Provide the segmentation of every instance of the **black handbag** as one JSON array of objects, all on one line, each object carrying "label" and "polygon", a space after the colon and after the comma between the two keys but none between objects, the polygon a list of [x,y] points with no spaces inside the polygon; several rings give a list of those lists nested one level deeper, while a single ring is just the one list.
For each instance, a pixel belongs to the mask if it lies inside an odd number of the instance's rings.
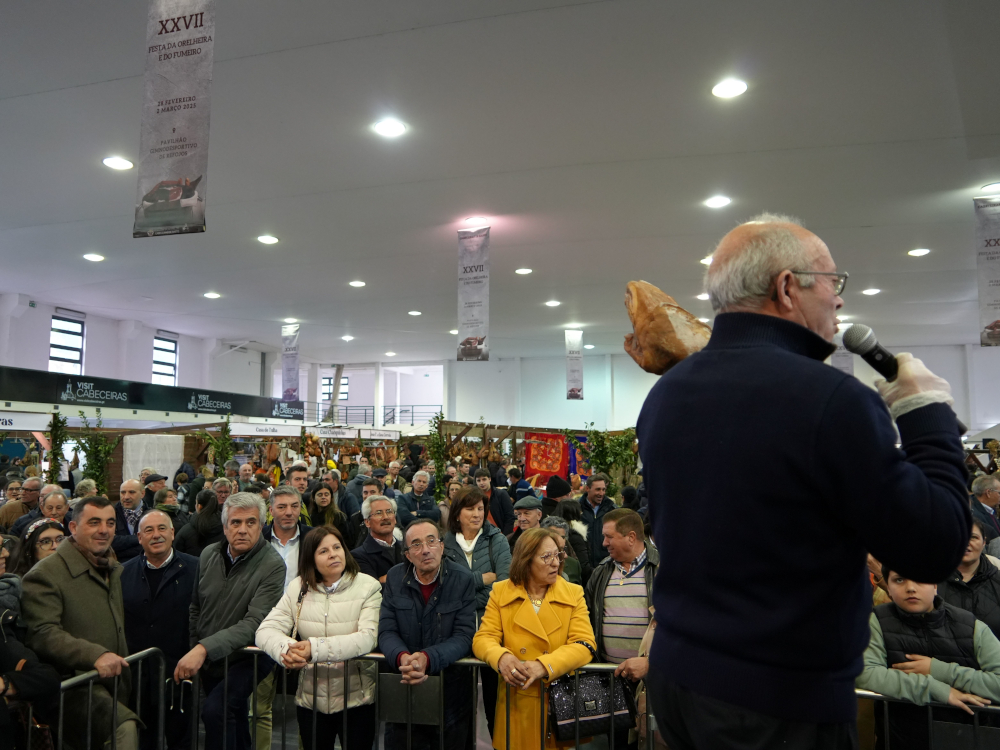
[{"label": "black handbag", "polygon": [[612,714],[614,729],[627,730],[636,726],[637,709],[631,688],[623,678],[608,672],[579,674],[578,679],[571,675],[566,675],[551,682],[549,686],[549,733],[559,741],[570,741],[576,738],[575,717],[579,716],[579,734],[581,738],[609,734],[612,730]]}]

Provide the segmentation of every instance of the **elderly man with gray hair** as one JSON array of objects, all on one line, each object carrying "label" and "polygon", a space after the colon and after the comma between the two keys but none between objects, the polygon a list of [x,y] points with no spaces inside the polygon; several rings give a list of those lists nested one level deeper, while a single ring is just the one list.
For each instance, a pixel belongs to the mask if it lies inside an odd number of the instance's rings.
[{"label": "elderly man with gray hair", "polygon": [[[908,353],[897,354],[898,376],[891,382],[877,382],[877,391],[823,362],[832,355],[847,274],[839,270],[825,242],[788,217],[765,213],[735,228],[718,243],[704,285],[717,315],[708,345],[669,369],[652,388],[637,419],[637,437],[649,502],[649,518],[662,560],[652,589],[657,626],[650,654],[650,694],[657,723],[672,750],[771,746],[781,736],[784,748],[857,748],[855,677],[860,674],[870,633],[871,593],[866,567],[866,551],[912,581],[941,581],[954,572],[968,544],[971,520],[964,456],[948,383]],[[707,476],[693,446],[740,444],[725,470],[737,480],[736,491],[719,495],[719,483]],[[739,562],[706,553],[706,532],[712,549],[740,548]],[[781,570],[792,570],[805,584],[790,597]],[[606,547],[618,543],[605,535]]]},{"label": "elderly man with gray hair", "polygon": [[422,469],[413,475],[412,490],[397,497],[398,511],[398,523],[403,530],[413,521],[419,518],[429,520],[437,524],[441,524],[441,509],[435,501],[433,494],[428,492],[428,487],[430,480],[430,474]]},{"label": "elderly man with gray hair", "polygon": [[982,521],[986,531],[985,541],[987,544],[1000,537],[1000,519],[997,514],[1000,497],[1000,479],[994,475],[980,475],[974,479],[971,486],[972,498],[971,502],[972,516]]},{"label": "elderly man with gray hair", "polygon": [[387,572],[396,565],[406,561],[400,540],[395,537],[396,529],[397,504],[395,500],[378,494],[372,494],[363,500],[361,512],[367,533],[362,543],[351,552],[361,571],[377,579],[384,584]]},{"label": "elderly man with gray hair", "polygon": [[[258,659],[255,683],[252,659],[240,653],[241,648],[253,645],[257,627],[279,600],[284,590],[285,562],[262,535],[267,510],[261,495],[239,492],[228,497],[221,512],[225,540],[206,546],[200,557],[199,575],[190,606],[190,636],[192,648],[178,663],[174,673],[175,682],[192,678],[200,669],[206,696],[203,712],[207,750],[222,750],[222,725],[226,722],[229,748],[244,750],[252,745],[247,714],[247,701],[258,685],[274,669],[274,662],[264,655]],[[226,656],[228,660],[228,688],[224,688],[224,665]]]}]

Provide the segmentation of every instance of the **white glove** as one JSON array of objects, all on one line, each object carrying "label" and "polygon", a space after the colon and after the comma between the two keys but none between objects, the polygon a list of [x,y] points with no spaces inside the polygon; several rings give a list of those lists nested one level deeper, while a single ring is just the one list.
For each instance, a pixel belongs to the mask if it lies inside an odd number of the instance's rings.
[{"label": "white glove", "polygon": [[954,403],[950,386],[947,381],[933,374],[920,359],[915,358],[909,353],[901,353],[896,356],[898,367],[898,375],[892,383],[882,379],[875,380],[875,385],[883,399],[889,407],[893,419],[897,419],[901,415],[932,403],[945,403],[952,407]]}]

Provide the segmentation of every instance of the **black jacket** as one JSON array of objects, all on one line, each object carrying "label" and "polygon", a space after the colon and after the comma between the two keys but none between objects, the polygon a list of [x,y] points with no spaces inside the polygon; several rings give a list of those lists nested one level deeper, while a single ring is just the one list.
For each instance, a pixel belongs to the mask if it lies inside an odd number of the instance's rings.
[{"label": "black jacket", "polygon": [[174,550],[172,559],[162,568],[163,572],[156,590],[152,590],[147,574],[149,570],[144,552],[123,565],[121,582],[125,616],[125,632],[130,654],[152,647],[160,648],[165,656],[168,675],[172,674],[178,660],[189,651],[189,608],[194,588],[197,583],[199,561],[196,557]]},{"label": "black jacket", "polygon": [[[866,568],[866,552],[913,581],[941,581],[956,568],[968,544],[971,520],[964,457],[956,416],[947,404],[933,402],[896,419],[902,451],[889,412],[878,394],[855,378],[823,363],[836,347],[803,326],[772,316],[734,311],[717,315],[709,344],[673,367],[653,385],[637,420],[637,436],[649,501],[649,518],[662,561],[653,589],[657,620],[650,669],[694,692],[783,719],[815,723],[853,722],[857,715],[854,683],[870,633],[871,591]],[[698,451],[740,444],[726,468],[726,478],[736,482],[723,497],[705,470]],[[779,570],[795,570],[797,580],[810,581],[791,596]],[[712,549],[740,549],[738,564],[728,555],[706,554],[706,533]]]},{"label": "black jacket", "polygon": [[[120,501],[115,504],[116,521],[115,536],[112,540],[112,547],[119,561],[123,563],[141,554],[142,550],[136,535],[131,533],[125,518],[124,509]],[[140,512],[144,513],[150,508],[142,503]]]},{"label": "black jacket", "polygon": [[211,544],[225,540],[220,516],[216,516],[209,525],[204,535],[198,534],[197,515],[192,516],[180,531],[175,533],[174,549],[199,558],[203,550]]},{"label": "black jacket", "polygon": [[951,605],[970,612],[987,625],[996,636],[1000,637],[1000,571],[988,560],[983,556],[975,573],[968,582],[963,581],[961,574],[957,570],[947,579],[938,585],[938,593],[942,600]]},{"label": "black jacket", "polygon": [[587,529],[587,538],[589,561],[594,568],[609,555],[603,544],[603,518],[609,512],[616,509],[614,502],[606,496],[595,512],[585,494],[580,500],[582,515],[581,519]]},{"label": "black jacket", "polygon": [[491,489],[489,501],[489,511],[501,532],[505,535],[509,534],[513,531],[515,520],[513,508],[513,504],[509,495],[504,489],[495,487]]},{"label": "black jacket", "polygon": [[984,542],[988,543],[994,539],[1000,537],[1000,517],[990,513],[976,497],[972,495],[971,502],[971,508],[973,517],[980,520],[986,529]]},{"label": "black jacket", "polygon": [[366,535],[361,545],[352,550],[351,553],[362,572],[379,580],[388,573],[391,568],[406,561],[401,543],[397,541],[389,548],[377,542],[372,536]]},{"label": "black jacket", "polygon": [[[615,569],[614,560],[609,556],[594,568],[585,588],[585,595],[597,644],[598,655],[596,661],[603,662],[608,661],[604,645],[603,634],[605,595],[608,584]],[[644,564],[644,577],[647,595],[647,608],[652,606],[653,584],[659,565],[659,552],[647,539],[646,544],[646,560]]]}]

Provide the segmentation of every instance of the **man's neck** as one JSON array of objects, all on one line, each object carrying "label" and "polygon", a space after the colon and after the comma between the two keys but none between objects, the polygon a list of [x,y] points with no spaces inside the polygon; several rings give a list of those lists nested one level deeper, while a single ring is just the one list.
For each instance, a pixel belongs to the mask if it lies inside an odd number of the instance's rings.
[{"label": "man's neck", "polygon": [[371,536],[376,539],[381,541],[387,544],[393,544],[395,540],[391,529],[387,534],[383,535],[370,530]]},{"label": "man's neck", "polygon": [[981,504],[989,507],[995,511],[997,507],[997,503],[992,503],[987,499],[989,495],[984,495],[977,498]]},{"label": "man's neck", "polygon": [[603,498],[597,500],[591,499],[588,495],[588,501],[594,509],[599,508],[603,502]]},{"label": "man's neck", "polygon": [[425,574],[415,568],[414,570],[417,581],[424,585],[428,585],[434,582],[437,578],[440,571],[440,566],[433,571],[427,574]]},{"label": "man's neck", "polygon": [[297,524],[289,530],[285,530],[276,525],[275,525],[273,530],[274,534],[283,544],[287,544],[288,541],[293,538],[298,530]]},{"label": "man's neck", "polygon": [[620,562],[626,573],[630,573],[634,563],[642,553],[645,547],[643,542],[642,546],[637,546],[632,552],[627,562]]},{"label": "man's neck", "polygon": [[170,557],[172,553],[172,550],[168,549],[166,553],[155,555],[146,554],[146,559],[149,564],[156,568],[160,568]]}]

